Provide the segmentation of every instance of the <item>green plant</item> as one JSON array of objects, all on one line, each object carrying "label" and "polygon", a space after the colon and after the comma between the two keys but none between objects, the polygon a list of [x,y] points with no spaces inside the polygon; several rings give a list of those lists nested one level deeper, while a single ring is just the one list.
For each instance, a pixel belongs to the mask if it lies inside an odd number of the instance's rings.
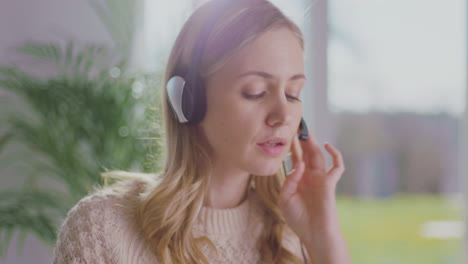
[{"label": "green plant", "polygon": [[[137,5],[140,1],[111,0],[100,1],[88,0],[90,4],[114,41],[115,49],[94,45],[77,46],[70,40],[65,47],[52,43],[28,43],[17,49],[18,53],[29,55],[31,59],[39,59],[45,67],[52,66],[56,71],[56,75],[50,78],[39,78],[23,71],[18,67],[0,67],[0,87],[16,95],[30,111],[21,113],[4,111],[0,115],[0,169],[21,162],[21,171],[16,171],[25,178],[22,188],[0,192],[0,257],[5,253],[14,234],[19,231],[19,247],[29,233],[49,244],[55,243],[58,225],[70,208],[90,190],[92,186],[101,184],[100,173],[112,169],[132,171],[155,172],[160,171],[161,147],[161,107],[159,101],[160,74],[146,75],[137,73],[129,75],[126,62],[130,55],[134,32]],[[9,144],[22,145],[25,151],[12,153],[4,151]],[[8,109],[9,97],[0,95],[2,109]],[[60,185],[56,188],[51,188],[50,181]]]},{"label": "green plant", "polygon": [[[23,144],[27,151],[5,156],[0,162],[0,167],[4,168],[18,160],[25,164],[24,176],[27,180],[21,189],[0,192],[0,256],[4,253],[14,232],[19,231],[23,239],[27,233],[32,233],[44,241],[51,244],[55,242],[58,223],[75,203],[90,191],[92,186],[101,183],[100,173],[108,169],[133,170],[148,172],[159,171],[160,141],[154,139],[161,137],[160,122],[160,106],[156,105],[159,95],[156,88],[160,75],[127,74],[123,72],[124,60],[117,65],[108,64],[115,55],[106,48],[93,45],[77,48],[70,41],[63,50],[55,44],[27,44],[17,49],[20,53],[30,55],[54,66],[58,75],[48,79],[41,79],[25,72],[16,67],[0,67],[0,86],[18,96],[30,109],[29,113],[18,113],[14,112],[1,116],[6,132],[0,136],[0,152],[9,143]],[[40,183],[50,179],[64,186],[58,190],[43,187]]]}]

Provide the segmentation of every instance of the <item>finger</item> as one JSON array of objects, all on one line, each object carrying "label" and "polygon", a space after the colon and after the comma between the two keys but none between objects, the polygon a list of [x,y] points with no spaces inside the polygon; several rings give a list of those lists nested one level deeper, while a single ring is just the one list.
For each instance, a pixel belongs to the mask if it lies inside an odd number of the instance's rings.
[{"label": "finger", "polygon": [[307,140],[305,141],[300,141],[304,144],[302,145],[306,145],[318,152],[319,152],[320,156],[321,156],[322,160],[324,160],[324,156],[320,148],[320,143],[319,145],[318,141],[315,136],[311,131],[312,130],[308,129],[308,134],[309,136]]},{"label": "finger", "polygon": [[279,202],[284,201],[282,202],[289,200],[290,197],[296,193],[298,185],[299,182],[302,177],[304,171],[304,167],[305,167],[303,162],[299,162],[295,167],[295,169],[293,173],[288,176],[284,182],[283,186],[282,186],[279,198]]},{"label": "finger", "polygon": [[309,130],[309,136],[307,140],[305,141],[300,141],[300,144],[302,148],[303,154],[303,159],[306,163],[307,168],[320,169],[325,170],[325,159],[321,149],[315,138]]},{"label": "finger", "polygon": [[342,155],[339,150],[329,143],[326,143],[325,146],[326,150],[329,152],[332,157],[332,167],[329,169],[328,174],[334,174],[336,173],[340,174],[344,172],[344,164],[343,160]]}]

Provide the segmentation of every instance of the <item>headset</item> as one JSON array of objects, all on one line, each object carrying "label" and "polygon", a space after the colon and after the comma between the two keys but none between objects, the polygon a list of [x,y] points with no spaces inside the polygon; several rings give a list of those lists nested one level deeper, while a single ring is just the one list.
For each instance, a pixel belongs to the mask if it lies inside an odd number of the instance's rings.
[{"label": "headset", "polygon": [[[294,171],[294,165],[292,159],[291,152],[289,151],[286,156],[282,163],[283,172],[286,177]],[[306,124],[304,118],[302,118],[299,127],[299,137],[298,135],[299,140],[306,141],[308,138],[308,129]]]},{"label": "headset", "polygon": [[[202,27],[201,36],[196,43],[187,69],[175,69],[175,73],[170,77],[166,85],[167,94],[172,111],[178,121],[188,125],[195,125],[202,121],[206,112],[206,91],[202,80],[198,71],[198,66],[204,53],[205,43],[214,26],[218,20],[226,14],[223,11],[228,10],[227,5],[236,2],[231,0],[217,0],[212,3],[219,6],[212,8],[218,12],[213,12],[211,18],[208,18]],[[289,152],[282,164],[283,170],[286,176],[294,171],[291,156],[291,152]],[[308,138],[308,129],[303,117],[299,126],[299,140],[306,141]],[[307,262],[301,242],[301,249],[305,264]]]}]

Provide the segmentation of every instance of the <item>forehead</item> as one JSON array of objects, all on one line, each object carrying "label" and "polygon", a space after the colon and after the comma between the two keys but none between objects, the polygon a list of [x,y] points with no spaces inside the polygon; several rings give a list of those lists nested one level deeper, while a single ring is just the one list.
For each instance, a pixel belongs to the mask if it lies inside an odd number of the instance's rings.
[{"label": "forehead", "polygon": [[230,58],[226,64],[217,73],[225,78],[234,78],[242,73],[252,70],[264,71],[280,78],[289,78],[291,75],[304,72],[304,53],[299,40],[297,36],[287,28],[270,29],[258,37],[250,43],[246,45]]}]

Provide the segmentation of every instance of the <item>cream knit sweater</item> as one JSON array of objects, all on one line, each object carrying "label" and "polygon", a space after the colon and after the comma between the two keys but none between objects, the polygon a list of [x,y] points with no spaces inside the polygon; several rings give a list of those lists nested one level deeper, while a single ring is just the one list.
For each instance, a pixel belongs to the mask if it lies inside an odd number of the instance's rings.
[{"label": "cream knit sweater", "polygon": [[[132,180],[128,191],[120,192],[113,188],[109,188],[98,191],[80,200],[69,212],[60,229],[56,246],[54,250],[54,264],[84,263],[155,264],[159,263],[156,257],[145,243],[141,231],[134,220],[134,210],[144,188],[144,182],[137,180]],[[218,209],[203,207],[192,231],[195,237],[206,235],[217,246],[218,258],[208,246],[200,248],[212,263],[259,263],[260,257],[259,253],[256,249],[255,242],[259,236],[262,226],[259,214],[259,205],[255,191],[251,191],[247,199],[235,208],[223,209]],[[300,242],[297,236],[290,230],[286,230],[283,242],[284,246],[297,256],[302,259]]]}]

